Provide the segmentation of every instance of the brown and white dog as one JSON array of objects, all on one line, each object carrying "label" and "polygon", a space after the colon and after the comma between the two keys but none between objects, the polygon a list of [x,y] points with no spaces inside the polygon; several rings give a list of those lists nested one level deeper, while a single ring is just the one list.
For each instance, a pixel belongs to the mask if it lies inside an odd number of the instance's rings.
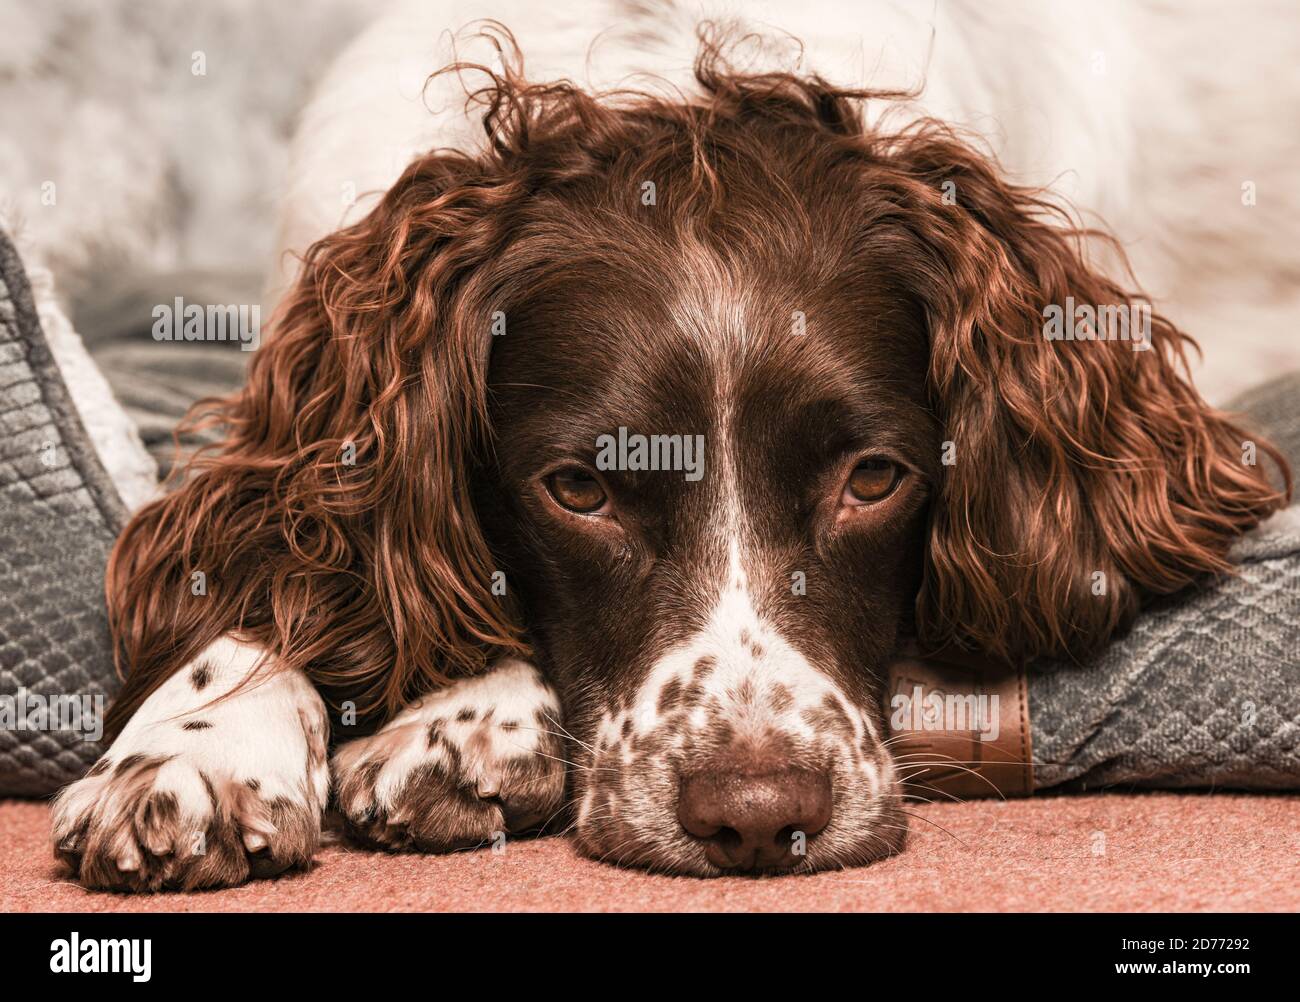
[{"label": "brown and white dog", "polygon": [[[362,217],[310,245],[241,392],[208,412],[225,430],[218,446],[195,458],[174,491],[137,514],[114,551],[107,591],[126,687],[110,713],[111,750],[55,804],[55,847],[86,886],[144,889],[227,885],[311,861],[330,794],[355,836],[380,847],[434,851],[476,845],[566,818],[585,854],[681,874],[820,869],[867,862],[900,849],[907,829],[881,708],[883,666],[907,638],[1010,658],[1087,655],[1127,625],[1145,600],[1226,570],[1226,548],[1284,500],[1242,455],[1248,434],[1202,401],[1183,373],[1186,337],[1158,314],[1132,340],[1060,340],[1044,335],[1049,306],[1127,306],[1137,297],[1085,258],[1084,234],[942,121],[923,116],[890,127],[862,110],[894,98],[802,73],[739,67],[723,29],[703,33],[690,86],[602,95],[567,84],[528,84],[509,44],[494,65],[441,75],[438,88],[484,74],[477,117],[486,140],[415,156]],[[643,51],[683,53],[662,7],[623,4]],[[671,81],[670,61],[644,61]]]}]

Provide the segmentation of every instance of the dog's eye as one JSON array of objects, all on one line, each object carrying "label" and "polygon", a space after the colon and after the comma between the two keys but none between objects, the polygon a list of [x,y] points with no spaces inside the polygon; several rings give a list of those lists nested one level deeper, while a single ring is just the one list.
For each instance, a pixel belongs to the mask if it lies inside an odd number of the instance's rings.
[{"label": "dog's eye", "polygon": [[850,506],[871,503],[884,499],[894,490],[900,479],[900,472],[898,466],[889,460],[874,458],[864,460],[857,465],[850,476],[843,495],[843,503]]},{"label": "dog's eye", "polygon": [[559,470],[546,477],[546,486],[551,495],[560,506],[574,513],[589,514],[596,512],[605,505],[607,499],[605,490],[601,483],[588,472],[580,468],[574,467]]}]

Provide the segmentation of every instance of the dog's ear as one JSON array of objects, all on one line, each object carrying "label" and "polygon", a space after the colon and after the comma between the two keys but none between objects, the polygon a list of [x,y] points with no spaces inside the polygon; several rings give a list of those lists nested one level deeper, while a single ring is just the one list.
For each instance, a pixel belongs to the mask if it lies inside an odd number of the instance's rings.
[{"label": "dog's ear", "polygon": [[208,404],[191,426],[215,422],[224,431],[218,445],[192,459],[177,490],[141,511],[121,536],[109,566],[108,595],[120,667],[129,672],[126,689],[113,708],[109,727],[120,726],[159,683],[218,636],[233,630],[266,645],[281,663],[304,669],[323,690],[356,701],[358,712],[392,713],[415,694],[480,668],[493,652],[527,653],[503,600],[493,595],[491,559],[468,497],[470,458],[488,439],[485,395],[495,293],[479,268],[506,244],[504,215],[512,189],[487,166],[458,154],[435,154],[415,161],[365,220],[318,241],[305,255],[300,274],[251,363],[246,387],[229,399]]},{"label": "dog's ear", "polygon": [[[930,334],[929,392],[946,433],[941,486],[933,504],[924,582],[917,603],[918,631],[932,645],[956,644],[1009,658],[1087,654],[1128,623],[1145,596],[1176,592],[1206,574],[1227,571],[1226,551],[1237,536],[1283,504],[1290,495],[1271,487],[1263,463],[1269,456],[1289,483],[1289,470],[1277,451],[1207,405],[1189,383],[1185,353],[1190,339],[1085,259],[1084,244],[1103,236],[1071,227],[1069,217],[1032,191],[1007,184],[994,164],[944,127],[928,122],[892,141],[885,159],[898,169],[898,196],[919,249],[909,284],[920,292]],[[1089,336],[1072,307],[1122,309],[1094,318],[1093,333],[1116,340],[1069,340],[1070,334]]]}]

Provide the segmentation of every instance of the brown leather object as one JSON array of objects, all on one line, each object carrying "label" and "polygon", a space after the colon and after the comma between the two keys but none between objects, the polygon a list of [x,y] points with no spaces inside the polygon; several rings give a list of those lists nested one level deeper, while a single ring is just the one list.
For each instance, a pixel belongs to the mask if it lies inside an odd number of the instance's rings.
[{"label": "brown leather object", "polygon": [[1030,796],[1033,784],[1027,681],[1023,666],[1008,666],[959,652],[925,656],[911,651],[891,664],[885,709],[888,745],[896,760],[906,793],[934,801],[937,793],[959,798]]}]

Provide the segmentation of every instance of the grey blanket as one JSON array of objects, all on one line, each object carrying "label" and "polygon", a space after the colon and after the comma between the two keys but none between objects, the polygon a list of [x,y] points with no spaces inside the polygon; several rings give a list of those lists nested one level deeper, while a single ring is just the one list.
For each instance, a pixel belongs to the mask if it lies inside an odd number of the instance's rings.
[{"label": "grey blanket", "polygon": [[1121,784],[1137,787],[1224,787],[1258,789],[1300,788],[1300,508],[1294,507],[1242,541],[1233,552],[1240,574],[1196,593],[1146,610],[1131,632],[1084,666],[1044,660],[1031,666],[1029,694],[1036,790],[1066,784],[1076,788]]},{"label": "grey blanket", "polygon": [[103,598],[104,569],[111,543],[124,522],[125,511],[82,426],[41,331],[22,264],[8,239],[0,232],[0,794],[43,795],[79,777],[100,753],[97,739],[104,704],[116,689]]}]

